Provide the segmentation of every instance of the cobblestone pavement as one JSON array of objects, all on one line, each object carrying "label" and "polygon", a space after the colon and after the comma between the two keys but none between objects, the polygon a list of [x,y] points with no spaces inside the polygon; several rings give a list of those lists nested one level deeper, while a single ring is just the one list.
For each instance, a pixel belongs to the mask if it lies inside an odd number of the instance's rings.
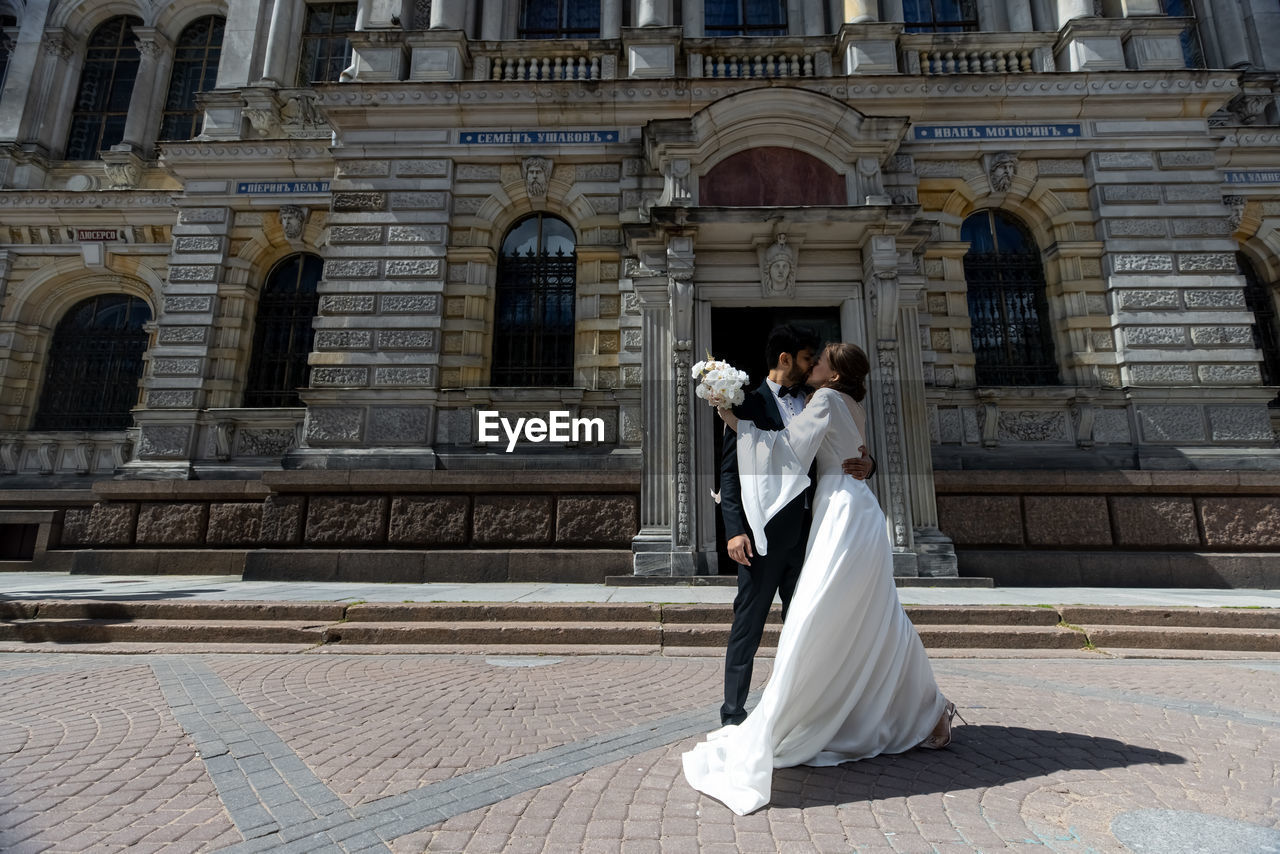
[{"label": "cobblestone pavement", "polygon": [[913,751],[833,768],[792,768],[776,772],[773,805],[742,818],[685,785],[679,755],[715,724],[721,662],[704,658],[391,655],[106,655],[15,653],[0,655],[0,850],[8,852],[181,851],[578,852],[729,854],[738,852],[1265,851],[1280,837],[1280,663],[1243,661],[1037,660],[948,659],[935,662],[939,682],[967,719],[947,752]]}]

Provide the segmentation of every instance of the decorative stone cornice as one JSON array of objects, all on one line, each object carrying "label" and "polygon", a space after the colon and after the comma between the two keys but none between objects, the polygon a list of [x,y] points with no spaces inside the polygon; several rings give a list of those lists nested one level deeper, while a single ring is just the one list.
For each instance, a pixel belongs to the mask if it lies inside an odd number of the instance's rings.
[{"label": "decorative stone cornice", "polygon": [[171,192],[143,191],[94,191],[88,192],[11,190],[0,192],[0,209],[17,210],[27,208],[34,209],[83,208],[88,209],[109,208],[137,208],[141,207],[172,208],[175,203],[175,194]]}]

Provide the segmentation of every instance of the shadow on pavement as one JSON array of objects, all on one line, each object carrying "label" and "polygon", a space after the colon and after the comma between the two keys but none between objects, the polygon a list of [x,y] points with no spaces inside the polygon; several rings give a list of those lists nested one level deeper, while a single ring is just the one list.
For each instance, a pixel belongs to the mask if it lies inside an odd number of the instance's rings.
[{"label": "shadow on pavement", "polygon": [[1062,770],[1100,770],[1141,765],[1184,765],[1188,760],[1177,754],[1133,745],[1115,739],[1075,733],[991,725],[965,725],[957,726],[953,743],[943,751],[912,750],[902,754],[882,756],[829,768],[795,767],[775,771],[771,806],[801,808],[989,787],[1045,776]]}]

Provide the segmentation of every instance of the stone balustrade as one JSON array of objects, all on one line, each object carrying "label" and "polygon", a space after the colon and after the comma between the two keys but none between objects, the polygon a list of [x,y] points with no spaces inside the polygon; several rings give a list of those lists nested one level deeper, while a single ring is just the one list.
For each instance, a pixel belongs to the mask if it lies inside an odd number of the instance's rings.
[{"label": "stone balustrade", "polygon": [[525,40],[507,42],[484,42],[472,47],[472,79],[481,80],[533,81],[537,82],[616,79],[619,48],[615,41]]},{"label": "stone balustrade", "polygon": [[903,72],[911,74],[937,75],[958,74],[1011,74],[1049,72],[1055,70],[1052,48],[1052,38],[1042,34],[973,33],[967,34],[922,35],[918,34],[904,35],[900,39]]},{"label": "stone balustrade", "polygon": [[770,38],[685,40],[685,51],[689,78],[745,79],[823,77],[830,76],[832,72],[832,58],[829,42],[819,39]]},{"label": "stone balustrade", "polygon": [[105,476],[110,475],[128,460],[134,443],[133,431],[73,432],[52,431],[36,432],[0,432],[0,476],[29,475],[94,475]]}]

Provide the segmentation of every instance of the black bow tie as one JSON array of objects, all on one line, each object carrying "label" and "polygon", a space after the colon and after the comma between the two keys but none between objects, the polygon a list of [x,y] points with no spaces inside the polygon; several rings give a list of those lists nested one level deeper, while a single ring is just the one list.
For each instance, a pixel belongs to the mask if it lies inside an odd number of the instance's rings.
[{"label": "black bow tie", "polygon": [[778,393],[779,397],[793,396],[794,397],[803,397],[806,392],[806,388],[803,384],[799,384],[792,386],[780,386]]}]

